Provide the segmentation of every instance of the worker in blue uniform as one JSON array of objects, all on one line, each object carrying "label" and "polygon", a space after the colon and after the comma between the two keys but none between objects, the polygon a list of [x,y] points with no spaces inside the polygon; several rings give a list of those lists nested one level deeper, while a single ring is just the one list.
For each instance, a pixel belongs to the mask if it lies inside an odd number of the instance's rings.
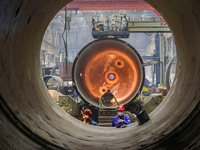
[{"label": "worker in blue uniform", "polygon": [[94,121],[91,117],[92,115],[92,111],[89,109],[85,109],[83,113],[83,122],[87,124],[98,126],[98,123]]},{"label": "worker in blue uniform", "polygon": [[127,115],[124,115],[125,108],[122,104],[121,106],[118,106],[117,109],[117,115],[113,117],[112,125],[113,127],[122,128],[127,126],[127,125],[132,123],[130,119]]},{"label": "worker in blue uniform", "polygon": [[76,90],[73,91],[73,96],[74,100],[76,100],[77,102],[78,98],[78,94]]}]

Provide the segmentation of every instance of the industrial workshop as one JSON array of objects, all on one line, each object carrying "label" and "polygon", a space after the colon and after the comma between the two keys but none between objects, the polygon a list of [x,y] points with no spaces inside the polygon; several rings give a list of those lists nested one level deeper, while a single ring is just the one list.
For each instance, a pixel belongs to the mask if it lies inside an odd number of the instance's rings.
[{"label": "industrial workshop", "polygon": [[1,123],[0,150],[79,150],[83,149],[94,150],[125,150],[200,150],[200,115],[199,111],[200,105],[200,85],[198,61],[200,60],[199,44],[200,28],[200,1],[182,1],[164,0],[160,1],[148,0],[87,0],[59,1],[19,0],[11,1],[5,0],[0,2],[0,20],[1,26],[0,33],[0,43],[1,47],[0,56],[0,77],[1,81],[0,94],[0,113]]}]

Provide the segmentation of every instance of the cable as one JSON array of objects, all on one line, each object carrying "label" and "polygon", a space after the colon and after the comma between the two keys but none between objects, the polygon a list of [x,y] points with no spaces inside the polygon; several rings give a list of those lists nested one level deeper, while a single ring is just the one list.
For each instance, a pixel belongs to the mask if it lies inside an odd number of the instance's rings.
[{"label": "cable", "polygon": [[[70,29],[68,21],[70,20],[67,20],[67,9],[65,5],[65,19],[64,30],[62,36],[64,44],[65,51],[65,55],[66,69],[65,70],[67,74],[68,72],[68,64],[67,66],[68,61],[68,57],[67,44],[67,29]],[[67,24],[68,22],[68,26],[67,28]],[[64,37],[65,34],[65,39]]]}]

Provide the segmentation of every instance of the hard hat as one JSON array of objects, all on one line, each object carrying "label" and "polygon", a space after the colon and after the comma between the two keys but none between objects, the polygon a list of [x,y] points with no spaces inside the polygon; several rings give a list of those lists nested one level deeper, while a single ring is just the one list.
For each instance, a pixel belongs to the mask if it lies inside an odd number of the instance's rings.
[{"label": "hard hat", "polygon": [[120,106],[118,106],[117,109],[119,111],[124,111],[125,109],[126,108],[122,105]]},{"label": "hard hat", "polygon": [[92,111],[89,109],[85,109],[83,113],[83,114],[88,115],[92,115]]}]

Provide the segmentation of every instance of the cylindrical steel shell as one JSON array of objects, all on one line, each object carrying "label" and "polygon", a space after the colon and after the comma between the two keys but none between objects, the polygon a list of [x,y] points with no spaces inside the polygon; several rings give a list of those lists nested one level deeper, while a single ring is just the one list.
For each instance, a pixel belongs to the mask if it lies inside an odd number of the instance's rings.
[{"label": "cylindrical steel shell", "polygon": [[[117,100],[118,104],[125,105],[136,97],[140,91],[144,81],[145,76],[144,69],[142,65],[142,60],[140,56],[136,50],[132,46],[125,42],[121,40],[117,39],[106,38],[106,39],[95,40],[87,45],[80,51],[75,60],[72,71],[72,79],[74,83],[75,87],[83,99],[87,101],[91,104],[95,106],[99,107],[99,101],[102,96],[107,90],[111,91]],[[113,105],[113,107],[117,105]]]}]

